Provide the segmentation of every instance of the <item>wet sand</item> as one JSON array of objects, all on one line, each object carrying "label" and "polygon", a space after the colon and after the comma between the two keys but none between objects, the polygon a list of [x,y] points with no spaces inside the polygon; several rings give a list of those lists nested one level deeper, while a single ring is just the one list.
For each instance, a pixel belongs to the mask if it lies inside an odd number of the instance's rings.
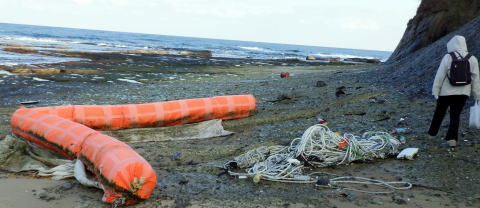
[{"label": "wet sand", "polygon": [[[0,83],[2,100],[0,110],[0,138],[9,132],[8,119],[20,101],[33,100],[39,101],[38,106],[76,104],[107,104],[140,103],[235,94],[254,94],[257,99],[257,114],[249,118],[224,122],[225,129],[236,132],[233,136],[200,140],[139,143],[131,146],[157,170],[158,186],[149,200],[132,207],[360,207],[480,207],[480,160],[478,156],[480,147],[479,130],[466,129],[467,111],[462,114],[461,141],[457,153],[450,154],[442,147],[440,137],[428,137],[425,132],[434,108],[434,102],[431,98],[404,94],[401,90],[377,86],[371,72],[375,66],[297,65],[258,65],[242,62],[218,66],[198,65],[183,71],[177,67],[170,73],[192,73],[184,78],[172,78],[156,77],[152,73],[162,71],[152,62],[133,60],[133,63],[123,61],[53,66],[47,67],[81,67],[98,69],[102,73],[74,75],[64,74],[28,75],[1,77],[4,81]],[[222,174],[221,165],[236,156],[261,145],[286,144],[303,133],[308,127],[317,123],[317,116],[329,121],[329,127],[336,131],[360,134],[369,130],[382,130],[391,132],[396,128],[407,128],[405,147],[420,147],[419,157],[412,161],[403,161],[392,158],[348,165],[314,170],[344,175],[350,175],[386,180],[400,180],[415,183],[414,189],[388,194],[376,195],[316,188],[312,185],[287,184],[262,181],[256,185],[251,179],[238,179]],[[109,207],[100,201],[102,191],[83,187],[73,180],[67,180],[74,186],[61,192],[62,183],[45,179],[26,179],[8,175],[0,179],[2,197],[16,197],[15,192],[21,191],[25,202],[41,206],[46,203],[50,207]],[[46,194],[56,197],[47,202],[27,190],[45,188]],[[139,84],[117,81],[128,76],[144,84]],[[290,72],[291,78],[280,79],[279,72]],[[44,82],[34,81],[32,76],[52,81]],[[337,88],[343,87],[345,94],[336,95]],[[319,80],[325,82],[326,86],[316,85]],[[22,187],[10,188],[18,182]]]}]

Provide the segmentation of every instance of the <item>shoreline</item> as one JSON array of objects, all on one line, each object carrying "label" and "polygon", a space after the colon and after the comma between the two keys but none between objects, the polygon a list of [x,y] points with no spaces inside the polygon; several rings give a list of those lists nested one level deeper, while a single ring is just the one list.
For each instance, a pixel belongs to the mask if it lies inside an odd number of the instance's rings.
[{"label": "shoreline", "polygon": [[[466,113],[462,114],[463,121],[460,127],[465,136],[454,158],[440,146],[440,138],[429,138],[422,132],[428,124],[435,103],[428,98],[414,97],[400,94],[393,88],[371,85],[379,78],[371,77],[377,65],[350,65],[288,66],[261,66],[243,65],[238,67],[234,64],[214,66],[206,64],[190,65],[187,70],[177,66],[167,69],[161,68],[162,72],[179,73],[192,73],[186,80],[153,77],[144,75],[159,69],[151,56],[143,56],[130,63],[122,59],[88,63],[88,67],[101,71],[72,78],[70,74],[19,75],[0,83],[5,98],[0,105],[0,139],[10,132],[8,120],[20,101],[31,100],[41,101],[36,106],[75,104],[108,104],[141,103],[236,94],[254,94],[257,99],[257,114],[249,118],[222,122],[225,128],[236,133],[231,136],[191,141],[177,141],[134,144],[130,145],[153,166],[158,176],[157,188],[151,198],[133,207],[225,207],[321,207],[393,207],[416,206],[429,208],[451,206],[467,207],[479,204],[480,186],[478,182],[479,169],[469,168],[468,164],[480,164],[479,159],[470,154],[480,149],[480,141],[475,136],[479,131],[466,128]],[[218,176],[222,171],[217,166],[242,153],[261,145],[286,144],[303,133],[306,128],[317,123],[317,116],[329,121],[329,127],[336,131],[360,134],[368,130],[380,130],[391,131],[398,127],[410,129],[405,135],[407,143],[403,147],[420,147],[419,157],[412,161],[400,161],[392,158],[316,170],[338,174],[377,178],[383,180],[407,180],[417,185],[411,190],[384,195],[371,195],[348,191],[337,193],[327,189],[316,190],[313,186],[264,182],[256,184],[249,180],[241,180],[224,175]],[[58,192],[61,182],[43,183],[40,188],[46,188],[46,194],[54,196],[48,203],[53,207],[63,207],[56,204],[66,200],[74,207],[109,207],[100,201],[101,191],[84,188],[74,180],[66,180],[75,185],[71,189]],[[106,82],[139,74],[150,81],[140,84],[118,81]],[[45,200],[33,195],[24,201],[34,204]],[[8,174],[7,179],[1,178],[5,183],[17,180],[15,174]],[[31,76],[52,80],[47,82],[33,81]],[[280,78],[280,72],[289,72],[291,77],[287,79]],[[95,76],[103,76],[106,80],[99,81],[91,80]],[[9,192],[8,186],[0,186],[1,193]],[[345,94],[336,95],[336,90],[343,87]],[[48,65],[59,68],[72,65]],[[8,83],[19,82],[14,88]],[[182,156],[174,159],[170,156],[178,154]],[[316,85],[321,80],[325,85]]]}]

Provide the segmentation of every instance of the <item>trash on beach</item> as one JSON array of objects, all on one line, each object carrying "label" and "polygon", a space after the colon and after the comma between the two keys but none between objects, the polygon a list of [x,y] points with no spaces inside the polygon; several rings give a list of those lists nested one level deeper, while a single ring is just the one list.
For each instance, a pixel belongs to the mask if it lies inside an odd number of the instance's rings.
[{"label": "trash on beach", "polygon": [[122,79],[120,78],[116,80],[130,83],[139,84],[144,84],[142,83],[134,80],[126,79]]},{"label": "trash on beach", "polygon": [[413,159],[418,152],[419,150],[419,148],[407,148],[403,150],[397,155],[397,159],[404,159],[413,160]]},{"label": "trash on beach", "polygon": [[177,160],[182,154],[178,152],[170,156],[172,159]]},{"label": "trash on beach", "polygon": [[406,128],[396,128],[395,131],[397,133],[407,133],[408,131],[408,129]]},{"label": "trash on beach", "polygon": [[[284,146],[277,145],[273,146],[263,146],[256,148],[236,157],[223,165],[230,175],[239,177],[242,176],[252,177],[255,183],[265,180],[278,182],[295,183],[316,184],[323,187],[322,183],[318,184],[320,180],[325,180],[317,172],[311,173],[305,173],[311,168],[337,166],[335,165],[349,164],[355,161],[360,161],[373,160],[379,158],[385,158],[389,155],[393,155],[397,154],[400,143],[396,138],[385,132],[366,132],[360,137],[349,134],[341,134],[330,130],[327,126],[318,124],[307,129],[301,137],[292,140],[290,145]],[[390,193],[396,190],[403,190],[412,188],[412,183],[400,181],[387,182],[373,179],[350,176],[341,176],[333,178],[326,178],[327,183],[329,188],[340,188],[350,184],[367,184],[381,187],[389,191],[379,192],[367,192],[370,193]],[[245,169],[245,172],[238,172],[238,169]],[[341,143],[344,147],[340,148]]]},{"label": "trash on beach", "polygon": [[38,101],[24,101],[22,102],[19,103],[25,105],[33,104],[37,104],[40,102]]},{"label": "trash on beach", "polygon": [[[218,118],[224,120],[245,118],[253,115],[256,105],[256,98],[251,95],[232,95],[215,97],[140,104],[116,105],[80,105],[54,106],[31,108],[21,107],[14,112],[11,118],[11,127],[14,134],[53,152],[57,153],[71,159],[78,159],[94,174],[104,192],[102,200],[107,203],[113,203],[121,200],[123,205],[135,204],[150,197],[156,187],[156,175],[154,170],[148,162],[127,144],[97,131],[98,130],[111,130],[128,129],[134,127],[145,127],[172,126],[188,123],[193,123]],[[71,170],[74,170],[72,161],[70,161]],[[98,115],[104,115],[100,121]]]},{"label": "trash on beach", "polygon": [[37,176],[51,177],[55,180],[59,180],[73,177],[73,161],[65,159],[62,157],[47,150],[32,144],[22,139],[7,135],[4,139],[0,141],[0,170],[16,173],[34,171]]},{"label": "trash on beach", "polygon": [[87,173],[84,166],[83,162],[79,161],[81,160],[77,160],[75,161],[74,172],[74,176],[77,181],[79,181],[79,183],[85,186],[99,188],[97,189],[101,189],[100,185],[99,185],[98,181],[94,180],[88,178]]},{"label": "trash on beach", "polygon": [[326,125],[329,123],[327,121],[320,117],[317,117],[317,120],[319,124],[323,124]]},{"label": "trash on beach", "polygon": [[176,141],[183,140],[194,140],[212,138],[226,136],[233,134],[233,132],[228,131],[224,130],[222,125],[222,121],[218,119],[215,119],[193,124],[189,124],[167,127],[147,128],[129,129],[117,131],[104,131],[103,133],[119,139],[124,142],[130,143],[149,142]]},{"label": "trash on beach", "polygon": [[51,81],[49,80],[43,79],[35,77],[31,78],[36,81],[45,82]]}]

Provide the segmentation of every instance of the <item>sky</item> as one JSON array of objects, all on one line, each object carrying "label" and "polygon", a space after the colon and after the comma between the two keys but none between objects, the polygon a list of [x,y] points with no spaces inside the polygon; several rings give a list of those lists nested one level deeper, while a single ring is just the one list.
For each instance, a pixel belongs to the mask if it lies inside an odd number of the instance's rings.
[{"label": "sky", "polygon": [[406,28],[408,22],[414,15],[421,0],[0,0],[0,22],[9,23],[53,26],[155,34],[251,41],[362,49],[393,51],[400,40]]}]

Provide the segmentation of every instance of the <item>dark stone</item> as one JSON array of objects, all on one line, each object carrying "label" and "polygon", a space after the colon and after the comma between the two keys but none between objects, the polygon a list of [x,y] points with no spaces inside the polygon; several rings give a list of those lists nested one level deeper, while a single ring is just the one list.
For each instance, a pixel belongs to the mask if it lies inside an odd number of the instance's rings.
[{"label": "dark stone", "polygon": [[66,183],[62,183],[60,186],[60,190],[64,191],[69,190],[73,188],[75,184],[71,182],[64,182]]},{"label": "dark stone", "polygon": [[392,201],[397,204],[402,205],[407,204],[407,201],[401,197],[397,195],[393,195],[395,196],[392,196]]},{"label": "dark stone", "polygon": [[341,86],[341,87],[336,88],[335,96],[338,97],[342,96],[340,95],[344,95],[346,94],[344,90],[347,88],[345,86]]},{"label": "dark stone", "polygon": [[323,87],[328,85],[323,81],[317,81],[316,83],[316,87]]},{"label": "dark stone", "polygon": [[38,195],[39,199],[44,199],[48,198],[48,195],[45,193],[41,193]]},{"label": "dark stone", "polygon": [[40,193],[38,196],[39,199],[44,200],[48,202],[49,201],[54,200],[57,198],[53,196],[49,196],[47,193],[43,192],[45,193]]}]

